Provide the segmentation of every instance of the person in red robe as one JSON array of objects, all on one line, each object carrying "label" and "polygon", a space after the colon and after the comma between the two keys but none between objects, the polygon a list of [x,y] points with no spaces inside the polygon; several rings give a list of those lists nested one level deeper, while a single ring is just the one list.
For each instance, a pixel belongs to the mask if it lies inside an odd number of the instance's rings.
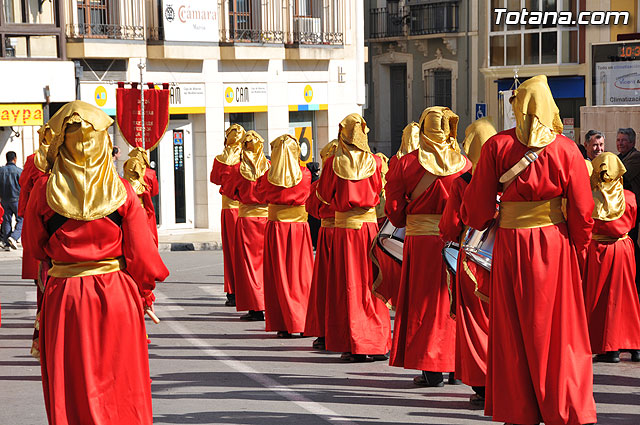
[{"label": "person in red robe", "polygon": [[620,362],[619,349],[632,349],[632,361],[640,361],[640,356],[635,355],[636,350],[640,349],[640,305],[635,285],[635,262],[633,242],[628,236],[628,232],[634,227],[637,213],[637,206],[635,196],[632,192],[623,189],[623,176],[626,170],[621,160],[612,152],[605,152],[598,155],[592,162],[594,170],[591,176],[591,185],[595,206],[592,216],[595,222],[591,242],[588,249],[584,279],[584,292],[592,353],[596,354],[596,361],[615,363]]},{"label": "person in red robe", "polygon": [[223,256],[224,278],[224,289],[227,298],[225,306],[236,306],[236,294],[234,273],[235,243],[234,236],[238,214],[239,203],[229,196],[226,183],[233,167],[240,163],[241,151],[241,141],[245,134],[244,128],[238,124],[233,124],[225,131],[224,150],[214,160],[209,180],[214,184],[219,185],[222,198],[221,225],[221,232]]},{"label": "person in red robe", "polygon": [[300,153],[300,146],[297,140],[289,135],[282,135],[271,142],[271,159],[269,171],[258,180],[257,190],[263,194],[263,198],[268,204],[268,221],[265,228],[264,247],[264,284],[266,331],[276,331],[279,338],[289,338],[295,333],[304,333],[313,267],[313,249],[305,205],[310,192],[311,180],[311,172],[299,163]]},{"label": "person in red robe", "polygon": [[[391,309],[395,309],[396,305],[402,268],[401,264],[401,260],[391,256],[383,251],[376,241],[372,246],[369,255],[374,264],[379,268],[380,272],[373,285],[373,289],[374,295],[381,299]],[[396,154],[391,157],[388,161],[388,170],[393,169],[398,163],[401,158],[407,154],[412,152],[419,147],[420,134],[418,123],[412,122],[407,125],[403,131],[401,145]],[[387,218],[385,212],[383,221],[379,225],[383,225]],[[384,212],[384,206],[380,209]]]},{"label": "person in red robe", "polygon": [[147,171],[150,167],[147,153],[143,148],[137,147],[129,151],[129,157],[123,166],[123,170],[124,178],[129,182],[136,193],[139,197],[142,207],[144,208],[147,219],[147,224],[157,247],[158,244],[158,237],[155,212],[152,200],[152,190],[158,190],[157,183],[157,179],[153,182],[155,176],[155,172],[147,177]]},{"label": "person in red robe", "polygon": [[227,196],[240,202],[235,231],[234,264],[234,275],[236,295],[236,311],[249,311],[240,317],[241,320],[258,321],[264,320],[265,301],[264,296],[264,234],[268,218],[268,210],[263,192],[257,190],[258,181],[269,169],[270,164],[263,152],[264,141],[258,133],[252,130],[247,132],[242,140],[241,161],[230,169],[226,183],[227,187]]},{"label": "person in red robe", "polygon": [[[476,229],[485,229],[496,215],[496,195],[502,190],[492,261],[490,295],[490,323],[486,389],[485,413],[495,421],[516,424],[587,424],[596,422],[596,410],[593,395],[592,361],[582,287],[579,258],[582,262],[591,238],[593,202],[585,163],[575,143],[562,135],[562,123],[545,76],[541,75],[529,79],[517,88],[510,99],[517,125],[490,138],[482,148],[480,159],[463,198],[461,216],[463,222]],[[566,220],[562,212],[562,198],[566,198]]]},{"label": "person in red robe", "polygon": [[[455,301],[456,335],[455,350],[455,375],[464,383],[472,387],[475,393],[471,396],[470,401],[473,405],[484,406],[489,324],[489,309],[487,292],[482,292],[488,285],[490,278],[488,271],[468,258],[464,250],[460,248],[456,267],[455,286],[452,296]],[[443,241],[450,241],[462,244],[467,228],[460,218],[460,209],[464,192],[472,175],[472,170],[456,178],[451,184],[450,195],[448,199],[439,224],[440,236]],[[492,136],[496,134],[496,130],[486,117],[472,123],[465,131],[463,146],[468,158],[474,165],[478,162],[482,145]]]},{"label": "person in red robe", "polygon": [[317,196],[335,210],[335,224],[331,257],[333,265],[327,288],[325,335],[326,350],[344,353],[340,357],[346,361],[359,362],[386,358],[390,343],[390,317],[386,305],[372,294],[372,285],[375,278],[373,266],[368,257],[368,251],[378,231],[377,219],[375,210],[382,188],[382,160],[370,152],[367,136],[368,128],[363,118],[357,114],[350,114],[340,124],[337,149],[335,154],[327,159],[317,187]]},{"label": "person in red robe", "polygon": [[[386,189],[387,198],[386,211],[389,219],[395,227],[406,227],[401,278],[399,287],[390,360],[392,366],[421,370],[422,374],[414,378],[414,384],[422,386],[443,386],[443,372],[451,372],[455,369],[455,321],[449,316],[450,304],[448,286],[450,279],[442,257],[443,242],[439,236],[438,224],[450,193],[451,184],[460,175],[470,169],[471,165],[461,153],[456,139],[458,116],[447,107],[431,107],[424,110],[419,121],[420,135],[419,149],[402,157],[389,173]],[[452,372],[449,379],[451,384],[456,382]]]},{"label": "person in red robe", "polygon": [[112,144],[106,130],[114,121],[96,107],[80,101],[74,101],[62,107],[48,122],[52,136],[48,157],[48,174],[38,179],[33,187],[27,207],[24,234],[27,253],[40,261],[51,263],[42,304],[40,331],[42,383],[49,424],[151,424],[153,419],[147,343],[144,314],[152,305],[155,282],[164,280],[169,274],[147,229],[146,218],[138,198],[129,183],[119,177],[111,159]]},{"label": "person in red robe", "polygon": [[[305,205],[307,213],[321,220],[321,226],[319,230],[314,262],[311,286],[305,326],[304,335],[317,337],[312,344],[313,349],[325,350],[325,327],[326,317],[325,312],[328,282],[331,276],[330,272],[332,268],[331,251],[334,229],[334,221],[335,212],[330,205],[321,201],[316,194],[318,182],[317,180],[311,184],[310,193]],[[335,138],[320,151],[323,169],[327,158],[335,154],[338,142]]]},{"label": "person in red robe", "polygon": [[[4,214],[4,210],[0,204],[0,214],[2,215]],[[4,217],[0,216],[0,224],[2,224],[3,218]],[[0,327],[1,325],[1,306],[0,308]]]}]

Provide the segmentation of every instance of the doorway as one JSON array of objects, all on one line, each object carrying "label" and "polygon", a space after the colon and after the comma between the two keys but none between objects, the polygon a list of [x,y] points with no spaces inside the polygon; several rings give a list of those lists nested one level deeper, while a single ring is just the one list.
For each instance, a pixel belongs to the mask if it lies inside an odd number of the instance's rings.
[{"label": "doorway", "polygon": [[402,132],[407,123],[407,72],[406,64],[400,65],[390,65],[390,134],[391,150],[390,154],[393,155],[400,148],[402,137]]}]

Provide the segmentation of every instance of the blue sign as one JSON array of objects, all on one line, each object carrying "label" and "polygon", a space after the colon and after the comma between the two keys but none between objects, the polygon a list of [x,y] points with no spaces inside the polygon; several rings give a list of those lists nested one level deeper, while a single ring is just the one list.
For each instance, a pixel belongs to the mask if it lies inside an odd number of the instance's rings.
[{"label": "blue sign", "polygon": [[477,103],[475,109],[475,120],[483,118],[487,116],[487,107],[486,103]]}]

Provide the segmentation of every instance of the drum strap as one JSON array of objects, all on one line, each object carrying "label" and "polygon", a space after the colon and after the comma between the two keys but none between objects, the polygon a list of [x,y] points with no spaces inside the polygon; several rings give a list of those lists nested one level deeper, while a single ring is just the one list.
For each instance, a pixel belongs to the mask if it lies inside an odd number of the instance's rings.
[{"label": "drum strap", "polygon": [[545,147],[540,147],[538,148],[533,148],[526,152],[522,158],[513,166],[506,172],[500,177],[499,181],[503,186],[502,192],[504,193],[511,183],[531,164],[538,159],[538,155]]},{"label": "drum strap", "polygon": [[425,173],[412,192],[411,191],[410,200],[412,201],[416,199],[424,193],[437,178],[438,177],[426,170]]}]

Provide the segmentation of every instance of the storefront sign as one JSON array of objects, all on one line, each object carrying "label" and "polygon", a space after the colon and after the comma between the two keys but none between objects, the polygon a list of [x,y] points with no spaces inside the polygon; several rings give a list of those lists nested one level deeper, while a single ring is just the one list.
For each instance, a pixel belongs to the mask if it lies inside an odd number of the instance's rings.
[{"label": "storefront sign", "polygon": [[170,114],[204,114],[206,110],[205,107],[205,83],[170,83],[169,91],[170,109]]},{"label": "storefront sign", "polygon": [[224,84],[224,113],[254,112],[267,112],[268,106],[267,84]]},{"label": "storefront sign", "polygon": [[30,126],[43,125],[43,108],[41,104],[0,104],[0,127],[19,126]]},{"label": "storefront sign", "polygon": [[116,84],[112,84],[105,82],[81,82],[80,87],[80,99],[85,102],[89,103],[99,108],[110,116],[116,116]]},{"label": "storefront sign", "polygon": [[300,155],[300,163],[303,165],[313,161],[313,156],[312,154],[313,150],[312,127],[309,126],[305,127],[299,127],[295,128],[295,136],[299,143],[301,152]]},{"label": "storefront sign", "polygon": [[164,27],[164,40],[169,41],[212,42],[219,42],[218,13],[218,3],[207,0],[162,0],[163,8],[162,12]]},{"label": "storefront sign", "polygon": [[288,86],[288,97],[289,111],[305,111],[328,110],[328,91],[326,83],[290,83]]},{"label": "storefront sign", "polygon": [[120,87],[116,89],[117,117],[118,126],[125,140],[129,144],[134,147],[143,147],[147,150],[153,149],[162,138],[168,126],[169,118],[169,90],[157,89],[145,89],[144,94],[144,144],[142,141],[142,126],[140,102],[140,89]]},{"label": "storefront sign", "polygon": [[593,89],[595,91],[596,105],[623,105],[640,104],[640,61],[624,61],[620,62],[601,62],[595,64],[595,85]]}]

